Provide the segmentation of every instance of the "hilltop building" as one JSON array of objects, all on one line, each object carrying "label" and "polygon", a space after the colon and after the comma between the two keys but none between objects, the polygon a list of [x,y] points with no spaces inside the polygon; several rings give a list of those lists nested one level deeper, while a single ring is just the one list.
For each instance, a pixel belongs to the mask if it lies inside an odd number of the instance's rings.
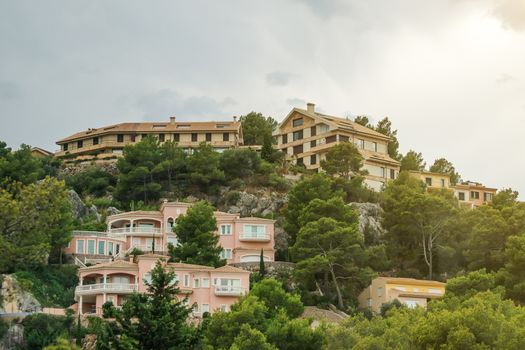
[{"label": "hilltop building", "polygon": [[409,173],[411,177],[421,180],[427,186],[427,190],[431,191],[434,190],[449,189],[451,188],[450,177],[448,174],[444,174],[440,173],[425,171],[414,171],[410,170]]},{"label": "hilltop building", "polygon": [[[191,204],[179,202],[164,202],[159,211],[133,211],[107,216],[107,232],[83,231],[74,231],[72,239],[64,253],[76,257],[80,262],[85,263],[107,262],[120,257],[124,257],[136,250],[143,252],[153,252],[166,255],[169,243],[176,245],[178,242],[176,234],[176,221],[177,217],[186,213]],[[232,214],[216,211],[215,216],[217,223],[217,229],[216,233],[219,237],[219,243],[223,250],[221,257],[229,263],[248,262],[259,262],[262,249],[265,261],[274,261],[274,220],[252,217],[241,218],[238,214]]]},{"label": "hilltop building", "polygon": [[444,297],[445,289],[445,283],[429,280],[419,280],[411,278],[377,277],[371,283],[369,287],[362,291],[358,298],[358,304],[360,308],[368,308],[375,313],[379,313],[383,304],[388,303],[396,299],[406,306],[411,308],[420,307],[426,308],[428,301],[432,299]]},{"label": "hilltop building", "polygon": [[74,134],[56,142],[60,146],[60,150],[56,152],[55,156],[60,158],[78,160],[115,159],[122,154],[124,146],[136,143],[148,136],[155,136],[161,143],[170,140],[177,142],[180,147],[189,151],[204,142],[209,144],[220,152],[226,149],[238,147],[243,145],[243,138],[241,124],[236,118],[232,121],[190,122],[177,122],[175,117],[171,117],[169,122],[149,122],[123,123],[97,128],[92,128]]},{"label": "hilltop building", "polygon": [[480,183],[469,181],[465,181],[467,182],[462,182],[454,186],[454,193],[460,202],[461,203],[471,208],[483,205],[492,202],[493,196],[496,194],[497,190],[496,188],[490,188],[486,187]]},{"label": "hilltop building", "polygon": [[397,178],[399,171],[399,162],[391,158],[388,153],[388,144],[390,138],[378,132],[347,119],[323,114],[315,111],[315,105],[308,102],[306,110],[295,108],[289,113],[274,133],[277,143],[277,147],[285,153],[287,161],[296,164],[302,164],[308,169],[319,171],[321,169],[320,162],[326,158],[326,152],[332,147],[342,142],[351,142],[355,144],[364,158],[364,164],[363,169],[368,171],[365,181],[367,185],[378,191],[388,180]]}]

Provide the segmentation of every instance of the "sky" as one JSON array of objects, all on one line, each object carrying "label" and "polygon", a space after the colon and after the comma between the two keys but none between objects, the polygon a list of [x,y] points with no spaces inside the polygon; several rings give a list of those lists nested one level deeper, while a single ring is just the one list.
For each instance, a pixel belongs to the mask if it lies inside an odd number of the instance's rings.
[{"label": "sky", "polygon": [[451,161],[465,180],[479,181],[490,187],[516,189],[525,197],[525,0],[339,0],[191,1],[77,0],[0,0],[0,138],[14,148],[24,143],[56,151],[55,141],[85,129],[129,121],[167,121],[171,115],[180,120],[225,120],[254,111],[282,120],[293,107],[305,107],[306,102],[315,102],[317,111],[338,116],[367,115],[373,122],[389,116],[398,134],[402,153],[411,149],[421,152],[429,165],[437,158],[444,157]]}]

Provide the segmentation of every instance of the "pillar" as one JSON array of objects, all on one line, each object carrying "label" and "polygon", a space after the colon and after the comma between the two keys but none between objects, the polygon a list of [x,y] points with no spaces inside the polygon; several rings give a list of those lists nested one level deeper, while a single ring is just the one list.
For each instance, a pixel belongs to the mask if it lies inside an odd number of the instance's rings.
[{"label": "pillar", "polygon": [[81,295],[79,296],[78,313],[80,315],[82,315],[83,307],[83,296]]}]

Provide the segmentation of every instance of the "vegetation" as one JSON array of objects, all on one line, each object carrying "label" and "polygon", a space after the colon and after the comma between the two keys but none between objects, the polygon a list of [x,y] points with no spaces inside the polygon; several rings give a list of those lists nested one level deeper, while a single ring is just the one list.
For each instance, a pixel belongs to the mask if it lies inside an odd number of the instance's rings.
[{"label": "vegetation", "polygon": [[72,175],[65,178],[66,185],[76,191],[81,196],[91,195],[95,197],[102,197],[112,192],[117,182],[117,177],[98,167],[93,166],[81,172]]},{"label": "vegetation", "polygon": [[456,172],[455,168],[452,163],[444,158],[440,158],[435,160],[434,164],[428,169],[432,172],[440,173],[449,175],[450,177],[450,181],[451,185],[456,185],[460,180],[460,176],[458,172]]},{"label": "vegetation", "polygon": [[276,120],[271,117],[266,117],[259,113],[255,112],[251,112],[246,115],[240,117],[240,119],[243,135],[244,145],[262,145],[268,140],[272,140],[272,134],[278,124]]},{"label": "vegetation", "polygon": [[397,138],[397,130],[392,130],[392,124],[388,117],[381,119],[375,126],[369,123],[369,118],[366,116],[357,116],[354,121],[359,124],[369,128],[387,136],[391,138],[387,148],[389,156],[394,159],[399,160],[402,158],[399,152],[399,142]]},{"label": "vegetation", "polygon": [[346,180],[350,180],[350,175],[355,174],[359,174],[363,165],[363,158],[356,146],[348,142],[342,143],[333,146],[326,154],[326,159],[321,161],[321,166],[327,174],[332,176],[336,175],[341,177]]},{"label": "vegetation", "polygon": [[409,150],[401,159],[400,170],[403,171],[407,171],[411,170],[416,171],[423,171],[425,170],[426,164],[421,153],[418,153],[412,150]]},{"label": "vegetation", "polygon": [[24,329],[25,349],[31,350],[36,349],[41,349],[49,345],[54,343],[57,338],[71,338],[73,331],[74,318],[70,312],[67,316],[58,316],[43,314],[35,314],[27,316],[22,322]]}]

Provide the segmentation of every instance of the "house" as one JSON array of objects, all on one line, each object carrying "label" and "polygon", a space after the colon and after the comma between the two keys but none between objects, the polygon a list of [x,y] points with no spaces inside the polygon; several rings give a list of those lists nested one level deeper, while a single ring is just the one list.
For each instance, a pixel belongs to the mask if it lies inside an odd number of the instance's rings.
[{"label": "house", "polygon": [[161,143],[170,140],[177,142],[179,146],[188,151],[197,147],[204,142],[210,145],[220,152],[226,149],[238,147],[243,145],[243,138],[241,124],[235,117],[233,121],[191,122],[177,122],[175,117],[171,117],[169,122],[134,122],[123,123],[97,128],[92,128],[74,134],[56,142],[60,146],[60,150],[56,152],[55,156],[69,160],[83,160],[114,159],[122,154],[124,146],[136,143],[148,136],[155,136]]},{"label": "house", "polygon": [[454,195],[458,198],[459,202],[471,208],[473,208],[492,202],[493,197],[496,193],[498,189],[486,187],[480,183],[470,181],[466,181],[458,184],[454,188]]},{"label": "house", "polygon": [[40,158],[48,157],[53,155],[53,153],[42,148],[37,147],[33,147],[32,146],[31,151],[32,156]]},{"label": "house", "polygon": [[107,302],[112,302],[114,306],[119,307],[124,303],[129,295],[135,292],[146,293],[147,289],[146,281],[151,283],[151,271],[160,259],[164,259],[165,267],[175,272],[180,292],[178,298],[183,299],[187,297],[187,305],[194,305],[193,316],[199,317],[206,312],[212,313],[217,310],[228,311],[238,297],[249,291],[249,280],[250,272],[230,266],[225,266],[218,268],[198,265],[175,263],[166,263],[168,257],[155,254],[146,254],[133,257],[128,260],[118,260],[87,267],[80,268],[78,273],[79,277],[79,284],[75,290],[75,298],[76,304],[71,307],[81,314],[102,314],[102,306]]},{"label": "house", "polygon": [[[84,231],[74,231],[72,240],[64,251],[66,254],[75,256],[84,262],[101,262],[110,260],[117,257],[124,257],[135,249],[145,252],[154,252],[165,254],[168,250],[168,244],[176,245],[178,242],[176,234],[176,220],[180,215],[184,215],[192,204],[179,202],[169,202],[165,201],[161,206],[159,211],[134,211],[108,216],[106,220],[107,228],[106,232]],[[219,237],[219,243],[223,249],[221,257],[231,263],[260,261],[261,250],[263,250],[264,261],[274,261],[274,220],[252,217],[240,217],[239,215],[216,211],[215,216],[217,223],[217,229],[216,233]]]},{"label": "house", "polygon": [[326,115],[315,111],[315,105],[309,102],[306,109],[294,108],[285,118],[274,133],[277,143],[277,147],[285,153],[286,160],[294,164],[302,164],[308,169],[320,171],[320,162],[326,158],[326,152],[332,147],[342,142],[351,142],[355,144],[364,158],[364,164],[363,169],[369,171],[364,180],[368,186],[379,191],[386,181],[397,177],[400,169],[399,162],[391,158],[388,153],[388,147],[389,137],[352,121],[348,119]]},{"label": "house", "polygon": [[410,278],[378,277],[371,281],[371,285],[362,291],[358,298],[358,304],[360,308],[368,308],[375,313],[379,313],[382,305],[386,303],[391,302],[396,299],[405,305],[410,308],[421,307],[426,308],[428,300],[442,297],[445,292],[445,283],[429,280],[421,280]]},{"label": "house", "polygon": [[428,191],[436,190],[449,189],[451,188],[450,175],[446,174],[439,173],[426,171],[414,171],[410,170],[409,173],[411,177],[418,179],[425,183]]}]

